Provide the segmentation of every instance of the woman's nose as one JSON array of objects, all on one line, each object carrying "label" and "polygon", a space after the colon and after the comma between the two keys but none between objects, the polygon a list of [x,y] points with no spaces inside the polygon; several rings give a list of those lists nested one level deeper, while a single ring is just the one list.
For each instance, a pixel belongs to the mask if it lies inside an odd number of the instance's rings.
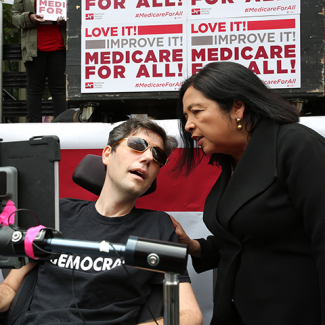
[{"label": "woman's nose", "polygon": [[188,119],[186,122],[185,127],[185,129],[186,131],[191,133],[193,130],[195,126],[193,122],[192,121]]}]

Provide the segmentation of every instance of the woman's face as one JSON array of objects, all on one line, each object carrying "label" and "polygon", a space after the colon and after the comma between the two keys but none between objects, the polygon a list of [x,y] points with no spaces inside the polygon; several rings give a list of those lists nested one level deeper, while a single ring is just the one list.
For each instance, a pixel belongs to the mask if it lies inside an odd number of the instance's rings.
[{"label": "woman's face", "polygon": [[220,153],[228,154],[232,156],[236,155],[236,145],[238,134],[236,118],[242,118],[241,111],[238,111],[233,107],[230,113],[224,112],[221,108],[218,103],[205,97],[203,93],[191,86],[186,91],[183,97],[183,112],[187,121],[185,126],[185,130],[191,133],[193,140],[197,141],[198,146],[202,147],[203,151],[207,154]]}]

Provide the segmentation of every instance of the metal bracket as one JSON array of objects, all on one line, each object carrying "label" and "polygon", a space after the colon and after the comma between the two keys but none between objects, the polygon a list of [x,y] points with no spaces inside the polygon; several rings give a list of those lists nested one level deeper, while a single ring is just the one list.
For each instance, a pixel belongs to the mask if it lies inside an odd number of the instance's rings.
[{"label": "metal bracket", "polygon": [[296,106],[299,112],[301,112],[304,103],[308,103],[308,100],[297,98],[293,98],[295,99],[289,99],[289,102]]},{"label": "metal bracket", "polygon": [[99,106],[99,103],[95,102],[89,102],[85,104],[84,104],[81,109],[80,120],[82,122],[88,122],[90,119],[96,107]]}]

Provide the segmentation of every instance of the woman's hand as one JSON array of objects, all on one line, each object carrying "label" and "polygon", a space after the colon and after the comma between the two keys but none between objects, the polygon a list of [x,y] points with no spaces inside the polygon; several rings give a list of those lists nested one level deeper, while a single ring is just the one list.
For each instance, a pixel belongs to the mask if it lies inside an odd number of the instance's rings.
[{"label": "woman's hand", "polygon": [[42,16],[41,16],[33,13],[29,15],[29,18],[34,25],[36,25],[40,24],[40,23],[45,21]]},{"label": "woman's hand", "polygon": [[196,257],[200,257],[201,255],[201,248],[199,242],[195,240],[190,239],[189,237],[184,230],[179,222],[178,222],[170,215],[169,215],[172,221],[173,225],[175,229],[175,232],[178,238],[179,242],[183,244],[188,245],[189,250],[189,254]]}]

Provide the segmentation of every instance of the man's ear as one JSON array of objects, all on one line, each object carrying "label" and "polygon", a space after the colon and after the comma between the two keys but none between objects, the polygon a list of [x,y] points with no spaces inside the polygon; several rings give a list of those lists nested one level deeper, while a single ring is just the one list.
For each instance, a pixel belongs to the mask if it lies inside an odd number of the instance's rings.
[{"label": "man's ear", "polygon": [[233,104],[231,112],[233,113],[234,117],[234,118],[238,118],[243,119],[244,115],[245,108],[245,104],[241,101],[236,99],[233,102]]},{"label": "man's ear", "polygon": [[103,164],[107,166],[109,159],[110,155],[112,152],[112,148],[108,145],[103,149],[102,154],[102,158]]}]

